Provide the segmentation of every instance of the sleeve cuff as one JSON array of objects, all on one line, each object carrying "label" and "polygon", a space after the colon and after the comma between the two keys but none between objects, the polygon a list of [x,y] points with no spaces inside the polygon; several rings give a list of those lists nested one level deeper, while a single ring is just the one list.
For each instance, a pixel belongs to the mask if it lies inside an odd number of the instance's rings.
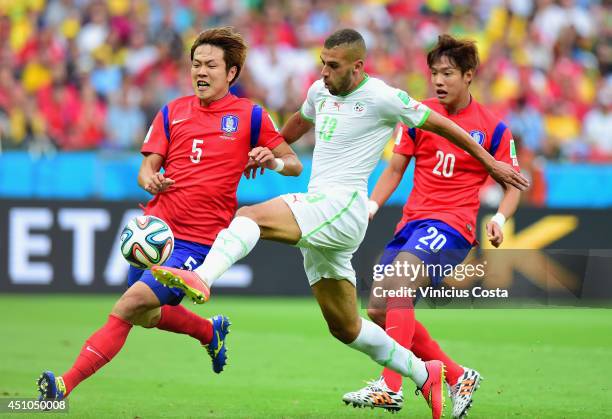
[{"label": "sleeve cuff", "polygon": [[422,118],[420,122],[416,125],[415,124],[415,128],[419,128],[425,123],[429,116],[431,112],[431,109],[428,108]]},{"label": "sleeve cuff", "polygon": [[271,150],[272,150],[281,144],[284,140],[284,138],[279,134],[278,136],[274,138],[266,144],[264,146]]},{"label": "sleeve cuff", "polygon": [[301,107],[300,110],[301,117],[306,120],[312,123],[314,123],[314,118],[311,118],[306,115],[303,110],[303,107]]},{"label": "sleeve cuff", "polygon": [[146,144],[140,149],[141,154],[145,156],[151,154],[156,154],[160,155],[165,158],[166,152],[168,150],[158,148],[152,145]]}]

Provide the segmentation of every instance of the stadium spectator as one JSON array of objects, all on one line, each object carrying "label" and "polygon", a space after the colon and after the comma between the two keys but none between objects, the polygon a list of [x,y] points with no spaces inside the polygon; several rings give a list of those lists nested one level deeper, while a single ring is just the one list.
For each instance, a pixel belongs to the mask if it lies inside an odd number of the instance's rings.
[{"label": "stadium spectator", "polygon": [[593,160],[612,160],[612,83],[609,83],[607,87],[601,91],[598,97],[597,105],[587,113],[584,120],[583,131],[583,136],[586,142],[593,146]]},{"label": "stadium spectator", "polygon": [[523,95],[518,99],[515,107],[510,114],[508,119],[512,132],[516,135],[522,137],[522,146],[536,154],[543,154],[545,136],[544,135],[544,126],[542,116],[536,108],[528,103],[527,97]]},{"label": "stadium spectator", "polygon": [[[427,68],[419,59],[443,31],[477,40],[482,59],[481,70],[472,89],[477,99],[503,118],[512,119],[521,133],[525,148],[549,159],[566,158],[600,161],[611,159],[590,135],[603,108],[596,98],[598,90],[612,74],[612,56],[609,2],[602,0],[543,0],[381,1],[335,2],[324,0],[306,0],[299,2],[263,1],[180,1],[126,2],[95,0],[40,0],[24,2],[0,2],[0,59],[3,71],[7,69],[25,92],[38,98],[35,107],[45,121],[41,128],[45,136],[53,139],[60,149],[94,148],[101,140],[91,138],[84,140],[63,138],[77,134],[58,130],[62,125],[48,104],[53,95],[65,96],[66,119],[73,122],[83,97],[82,88],[90,84],[99,98],[92,109],[100,116],[125,83],[126,79],[140,98],[137,105],[145,116],[142,129],[130,131],[135,135],[142,132],[163,103],[187,93],[189,89],[177,75],[187,64],[185,47],[203,27],[225,24],[235,25],[245,34],[251,46],[250,73],[245,73],[239,85],[232,89],[237,94],[253,98],[274,111],[275,119],[281,124],[295,107],[296,97],[303,97],[305,87],[317,78],[318,44],[337,27],[354,27],[364,34],[372,56],[365,65],[368,72],[393,84],[404,86],[420,99],[432,94],[427,87]],[[13,93],[0,83],[0,111],[3,116],[3,142],[10,147],[27,149],[29,143],[8,127],[14,110],[7,100]],[[540,118],[545,128],[527,132],[521,126],[538,127]],[[114,139],[103,138],[105,146],[111,144]],[[110,126],[107,113],[103,126]],[[83,76],[89,78],[89,83],[82,83]]]},{"label": "stadium spectator", "polygon": [[138,105],[138,98],[131,95],[130,89],[123,89],[119,92],[111,97],[106,122],[106,140],[103,145],[104,148],[119,150],[136,150],[141,143],[144,137],[145,115]]}]

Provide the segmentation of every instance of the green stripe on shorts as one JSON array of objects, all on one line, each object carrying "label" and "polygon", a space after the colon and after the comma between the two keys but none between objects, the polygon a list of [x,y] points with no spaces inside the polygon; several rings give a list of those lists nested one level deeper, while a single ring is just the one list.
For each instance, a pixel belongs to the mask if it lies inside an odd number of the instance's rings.
[{"label": "green stripe on shorts", "polygon": [[358,196],[358,192],[356,190],[352,195],[347,205],[343,208],[335,215],[318,226],[310,232],[302,237],[300,240],[300,242],[306,241],[312,236],[324,228],[330,225],[340,218],[343,214],[347,212],[350,207],[354,202]]}]

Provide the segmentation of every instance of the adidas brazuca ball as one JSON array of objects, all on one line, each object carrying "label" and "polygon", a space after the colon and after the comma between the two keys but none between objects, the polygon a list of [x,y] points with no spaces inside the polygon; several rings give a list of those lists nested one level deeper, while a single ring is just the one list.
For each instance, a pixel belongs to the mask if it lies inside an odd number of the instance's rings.
[{"label": "adidas brazuca ball", "polygon": [[158,265],[164,263],[173,251],[174,243],[174,239],[173,234],[169,226],[161,219],[154,216],[145,216],[136,217],[130,220],[121,233],[121,253],[131,266],[141,269],[147,269],[154,265]]}]

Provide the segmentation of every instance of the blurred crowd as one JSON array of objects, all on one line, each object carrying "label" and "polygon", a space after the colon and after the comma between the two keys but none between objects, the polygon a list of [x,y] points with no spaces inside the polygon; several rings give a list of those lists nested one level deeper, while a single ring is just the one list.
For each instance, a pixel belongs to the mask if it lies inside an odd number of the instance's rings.
[{"label": "blurred crowd", "polygon": [[[509,123],[526,162],[538,159],[601,162],[612,162],[612,1],[606,0],[367,0],[346,2],[317,0],[0,0],[0,144],[3,149],[27,149],[34,153],[90,149],[137,150],[152,119],[163,104],[176,97],[191,94],[189,74],[189,49],[197,33],[204,28],[229,24],[239,29],[251,45],[246,68],[233,91],[265,104],[279,124],[300,107],[309,84],[319,76],[318,54],[324,38],[338,28],[351,27],[363,33],[369,52],[366,71],[404,89],[419,100],[431,95],[425,56],[441,32],[477,40],[482,61],[472,90],[477,98]],[[313,146],[308,140],[301,147]]]}]

